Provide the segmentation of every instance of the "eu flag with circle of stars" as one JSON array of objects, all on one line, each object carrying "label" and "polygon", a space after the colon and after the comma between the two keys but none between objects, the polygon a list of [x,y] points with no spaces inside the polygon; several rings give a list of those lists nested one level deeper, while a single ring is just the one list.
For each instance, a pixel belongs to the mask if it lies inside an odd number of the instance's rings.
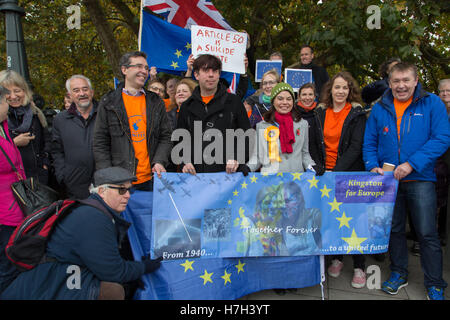
[{"label": "eu flag with circle of stars", "polygon": [[183,71],[187,70],[186,62],[191,52],[191,31],[169,23],[143,10],[142,15],[141,50],[146,52],[149,66],[156,66],[159,72],[174,74],[179,74]]},{"label": "eu flag with circle of stars", "polygon": [[[187,257],[183,259],[162,261],[160,269],[141,277],[145,287],[138,289],[134,298],[138,300],[231,300],[262,290],[276,288],[300,288],[314,286],[321,282],[320,256],[306,256],[304,257],[272,257],[250,258],[224,258],[203,259]],[[123,214],[125,218],[132,223],[128,233],[135,260],[139,260],[150,252],[152,228],[152,205],[153,197],[152,192],[136,191],[131,196],[126,210]],[[159,193],[158,188],[154,191]]]},{"label": "eu flag with circle of stars", "polygon": [[312,81],[312,71],[308,69],[287,69],[289,68],[285,69],[285,82],[291,85],[294,90],[297,91],[303,85],[307,83],[311,83]]}]

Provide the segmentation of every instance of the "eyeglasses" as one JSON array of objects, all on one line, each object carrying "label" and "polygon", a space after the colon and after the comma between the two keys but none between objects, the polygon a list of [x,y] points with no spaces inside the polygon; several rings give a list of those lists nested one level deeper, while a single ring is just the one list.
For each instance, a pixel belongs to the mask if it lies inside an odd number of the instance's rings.
[{"label": "eyeglasses", "polygon": [[154,91],[157,91],[161,93],[163,93],[166,91],[162,88],[157,87],[153,86],[150,86],[150,89]]},{"label": "eyeglasses", "polygon": [[111,189],[115,189],[118,190],[119,195],[123,195],[130,191],[132,187],[127,188],[125,187],[120,187],[112,186],[108,185],[107,187]]},{"label": "eyeglasses", "polygon": [[151,68],[147,65],[140,64],[136,64],[134,65],[126,65],[127,68],[134,67],[135,67],[139,69],[145,69],[147,71],[151,70],[149,69]]},{"label": "eyeglasses", "polygon": [[269,85],[273,85],[277,83],[276,81],[266,81],[262,82],[263,87],[264,86]]}]

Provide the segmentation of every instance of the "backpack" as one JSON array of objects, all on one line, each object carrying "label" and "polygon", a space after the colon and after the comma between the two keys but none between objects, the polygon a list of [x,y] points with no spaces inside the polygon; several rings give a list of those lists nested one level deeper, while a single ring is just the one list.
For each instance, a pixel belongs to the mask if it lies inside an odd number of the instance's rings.
[{"label": "backpack", "polygon": [[93,206],[112,219],[114,218],[101,203],[94,199],[87,199],[83,200],[59,200],[54,202],[48,206],[38,210],[25,218],[22,222],[15,230],[11,236],[5,249],[6,257],[21,271],[31,270],[39,264],[51,260],[46,260],[46,253],[47,243],[53,231],[58,223],[74,210],[73,209],[81,204]]}]

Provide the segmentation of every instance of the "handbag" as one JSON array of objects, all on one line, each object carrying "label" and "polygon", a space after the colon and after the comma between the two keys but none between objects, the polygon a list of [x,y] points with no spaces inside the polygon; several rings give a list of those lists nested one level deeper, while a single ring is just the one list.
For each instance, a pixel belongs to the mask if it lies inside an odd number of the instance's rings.
[{"label": "handbag", "polygon": [[27,216],[38,210],[51,204],[59,199],[59,195],[57,191],[39,182],[39,180],[32,177],[25,179],[21,176],[17,169],[3,148],[0,146],[1,150],[19,179],[20,180],[11,184],[11,188],[14,196],[18,203],[24,215]]}]

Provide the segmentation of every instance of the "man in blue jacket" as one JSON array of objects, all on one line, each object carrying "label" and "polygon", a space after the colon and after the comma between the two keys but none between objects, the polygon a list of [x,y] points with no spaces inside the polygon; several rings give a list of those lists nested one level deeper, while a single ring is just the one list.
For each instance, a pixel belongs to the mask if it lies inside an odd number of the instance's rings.
[{"label": "man in blue jacket", "polygon": [[382,167],[384,163],[395,164],[394,177],[399,180],[398,192],[393,215],[389,247],[391,260],[391,277],[382,286],[382,290],[390,294],[397,294],[399,289],[407,285],[408,269],[408,253],[405,233],[406,213],[406,205],[410,208],[412,220],[420,243],[421,264],[424,271],[424,280],[429,299],[444,299],[444,290],[448,284],[442,279],[442,254],[436,226],[436,211],[435,176],[434,169],[437,158],[446,151],[450,144],[450,130],[445,108],[441,100],[436,95],[424,91],[419,83],[416,66],[402,62],[393,67],[389,76],[389,88],[373,108],[366,125],[363,147],[363,157],[367,171],[384,174]]},{"label": "man in blue jacket", "polygon": [[48,242],[45,262],[28,271],[22,273],[0,294],[0,300],[52,300],[56,299],[69,300],[120,300],[125,298],[125,292],[123,284],[139,279],[142,275],[152,272],[159,268],[161,259],[136,261],[126,261],[121,256],[119,250],[130,224],[120,217],[120,212],[124,211],[130,197],[131,182],[137,179],[126,169],[119,167],[109,167],[95,171],[93,193],[89,199],[93,205],[82,204],[76,208],[56,226]]}]

